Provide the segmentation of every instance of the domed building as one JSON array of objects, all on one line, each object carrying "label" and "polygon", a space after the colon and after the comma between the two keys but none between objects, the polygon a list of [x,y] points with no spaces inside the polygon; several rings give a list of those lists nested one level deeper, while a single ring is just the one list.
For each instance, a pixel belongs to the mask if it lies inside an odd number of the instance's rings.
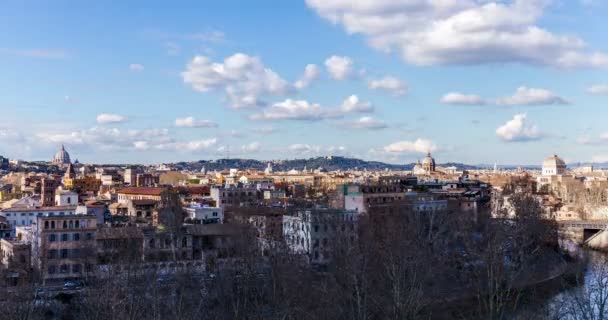
[{"label": "domed building", "polygon": [[436,166],[434,158],[432,157],[430,152],[428,152],[426,157],[422,160],[422,167],[424,171],[428,174],[429,174],[436,171]]},{"label": "domed building", "polygon": [[71,164],[71,162],[69,154],[65,149],[63,145],[62,145],[60,150],[55,154],[52,160],[52,164],[62,166],[66,165]]},{"label": "domed building", "polygon": [[415,165],[414,164],[413,171],[412,169],[414,175],[422,175],[426,174],[425,170],[424,170],[420,161],[419,159]]},{"label": "domed building", "polygon": [[542,170],[542,176],[564,175],[566,171],[566,165],[564,161],[556,155],[552,155],[543,161]]}]

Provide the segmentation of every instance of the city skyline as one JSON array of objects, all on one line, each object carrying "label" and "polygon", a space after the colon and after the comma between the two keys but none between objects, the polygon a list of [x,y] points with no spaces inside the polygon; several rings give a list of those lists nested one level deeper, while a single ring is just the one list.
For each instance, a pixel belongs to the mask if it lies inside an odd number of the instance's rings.
[{"label": "city skyline", "polygon": [[11,1],[0,6],[6,32],[0,34],[3,76],[0,80],[0,155],[27,160],[48,160],[63,143],[80,162],[155,163],[224,158],[288,159],[335,155],[394,163],[413,163],[431,150],[439,162],[537,164],[548,155],[557,153],[567,162],[606,162],[608,131],[603,131],[601,119],[608,115],[604,105],[608,98],[608,44],[601,40],[608,6],[604,1],[506,1],[456,1],[441,5],[431,1],[378,1],[373,4],[310,0],[285,3],[263,2],[182,3],[151,6],[139,1],[106,7],[100,4],[75,4],[64,1],[30,6]]}]

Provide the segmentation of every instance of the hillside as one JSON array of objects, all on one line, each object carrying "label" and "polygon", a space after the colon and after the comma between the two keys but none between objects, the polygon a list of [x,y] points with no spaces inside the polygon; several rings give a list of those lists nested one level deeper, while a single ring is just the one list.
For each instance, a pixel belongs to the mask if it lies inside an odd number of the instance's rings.
[{"label": "hillside", "polygon": [[[274,171],[288,171],[292,169],[301,170],[305,167],[308,169],[317,169],[322,168],[329,171],[342,170],[361,170],[378,171],[387,169],[392,170],[411,170],[415,164],[414,163],[399,165],[391,164],[375,161],[367,161],[358,159],[334,156],[335,157],[320,157],[305,159],[265,161],[250,159],[232,159],[202,160],[194,162],[181,162],[173,164],[178,168],[199,171],[203,166],[209,171],[218,171],[232,168],[241,169],[253,169],[264,170],[270,161]],[[458,163],[437,164],[440,166],[454,166],[460,169],[473,169],[477,167]]]}]

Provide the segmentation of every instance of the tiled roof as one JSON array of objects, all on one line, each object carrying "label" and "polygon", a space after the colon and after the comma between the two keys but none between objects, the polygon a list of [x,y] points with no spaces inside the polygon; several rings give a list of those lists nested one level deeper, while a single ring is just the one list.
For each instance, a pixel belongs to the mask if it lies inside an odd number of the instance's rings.
[{"label": "tiled roof", "polygon": [[156,196],[160,196],[160,194],[167,188],[155,187],[127,187],[121,189],[116,192],[119,194],[142,195]]},{"label": "tiled roof", "polygon": [[75,210],[77,206],[50,206],[46,207],[17,207],[0,210],[3,212],[27,212],[32,211],[30,212],[51,211],[68,211]]}]

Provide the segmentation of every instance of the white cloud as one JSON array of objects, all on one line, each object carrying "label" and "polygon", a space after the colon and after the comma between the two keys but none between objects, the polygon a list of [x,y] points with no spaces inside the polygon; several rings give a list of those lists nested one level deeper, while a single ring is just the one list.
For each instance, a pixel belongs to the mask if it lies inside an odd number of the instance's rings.
[{"label": "white cloud", "polygon": [[261,146],[259,142],[252,142],[252,143],[245,145],[242,146],[241,149],[243,152],[248,153],[253,153],[258,152],[261,150]]},{"label": "white cloud", "polygon": [[252,131],[259,134],[264,134],[264,135],[276,133],[279,130],[273,127],[261,127],[259,128],[253,128]]},{"label": "white cloud", "polygon": [[36,141],[46,144],[60,144],[77,145],[95,148],[101,150],[120,150],[124,151],[137,150],[157,150],[190,151],[194,152],[205,150],[215,145],[217,141],[216,138],[203,139],[188,141],[177,141],[170,136],[168,130],[156,128],[137,130],[133,129],[127,130],[122,130],[117,128],[93,127],[92,128],[68,132],[43,132],[36,134]]},{"label": "white cloud", "polygon": [[337,117],[334,113],[324,110],[319,104],[311,103],[305,100],[296,100],[286,99],[285,101],[276,103],[273,105],[265,109],[260,113],[251,115],[251,120],[297,120],[316,121],[328,118]]},{"label": "white cloud", "polygon": [[608,84],[596,84],[598,85],[593,85],[587,89],[587,91],[589,94],[598,95],[608,95]]},{"label": "white cloud", "polygon": [[517,88],[516,92],[511,96],[500,98],[496,101],[498,105],[510,106],[519,105],[561,105],[570,104],[567,100],[559,96],[548,90],[544,89],[531,88],[524,86]]},{"label": "white cloud", "polygon": [[537,140],[541,138],[541,134],[537,126],[529,122],[526,114],[516,114],[512,119],[508,121],[503,125],[496,129],[496,133],[498,137],[504,141],[511,142],[526,141]]},{"label": "white cloud", "polygon": [[218,139],[214,138],[204,139],[182,142],[175,142],[167,144],[162,144],[155,147],[158,149],[163,150],[167,149],[172,150],[181,151],[198,152],[207,150],[216,145]]},{"label": "white cloud", "polygon": [[98,124],[102,124],[119,123],[126,122],[128,119],[124,116],[116,114],[102,113],[97,116],[96,120]]},{"label": "white cloud", "polygon": [[263,104],[260,98],[266,95],[278,95],[287,93],[290,89],[289,83],[282,78],[275,72],[271,69],[266,67],[259,58],[250,56],[242,53],[237,53],[228,57],[222,62],[212,62],[207,56],[195,56],[188,64],[185,71],[181,73],[184,82],[192,86],[195,91],[206,92],[214,90],[223,90],[231,106],[238,108],[257,106]]},{"label": "white cloud", "polygon": [[348,128],[357,129],[378,130],[387,128],[389,126],[385,122],[366,116],[367,117],[362,117],[357,120],[349,122],[342,123],[341,126]]},{"label": "white cloud", "polygon": [[433,142],[426,139],[419,138],[414,141],[401,141],[393,143],[384,147],[384,151],[388,153],[400,154],[423,153],[432,152],[437,150],[437,145]]},{"label": "white cloud", "polygon": [[608,154],[599,154],[597,155],[593,155],[591,161],[595,163],[601,163],[608,162]]},{"label": "white cloud", "polygon": [[198,120],[193,117],[188,117],[182,118],[178,118],[175,120],[175,124],[177,127],[198,128],[214,128],[218,127],[218,124],[212,121],[208,120]]},{"label": "white cloud", "polygon": [[395,77],[391,76],[386,76],[379,79],[373,79],[368,81],[368,88],[376,90],[383,90],[391,93],[396,96],[404,95],[407,91],[407,84],[399,79]]},{"label": "white cloud", "polygon": [[211,30],[213,31],[200,32],[188,35],[185,37],[187,38],[204,42],[221,43],[222,43],[226,41],[225,33],[221,31],[217,30]]},{"label": "white cloud", "polygon": [[329,74],[332,79],[337,80],[344,80],[350,78],[353,74],[353,64],[354,64],[352,59],[346,56],[338,56],[334,55],[329,58],[325,60],[325,65]]},{"label": "white cloud", "polygon": [[416,65],[516,63],[562,67],[595,67],[608,65],[608,55],[590,50],[582,39],[575,36],[556,34],[537,25],[550,1],[542,0],[484,1],[468,0],[405,0],[401,1],[387,0],[366,1],[362,0],[306,0],[307,5],[315,10],[319,15],[335,24],[343,25],[348,34],[360,34],[366,37],[371,46],[385,52],[398,51],[405,61]]},{"label": "white cloud", "polygon": [[140,72],[144,70],[144,66],[141,64],[134,63],[129,65],[129,69],[134,72]]},{"label": "white cloud", "polygon": [[308,64],[305,68],[303,75],[301,76],[299,80],[295,82],[294,86],[298,89],[302,89],[308,87],[311,83],[311,82],[315,80],[319,77],[320,73],[320,69],[317,65],[313,64]]},{"label": "white cloud", "polygon": [[483,105],[487,102],[481,97],[477,95],[473,95],[465,94],[457,92],[452,92],[443,96],[440,101],[444,104],[461,105]]},{"label": "white cloud", "polygon": [[299,153],[318,152],[322,149],[318,146],[312,146],[308,144],[293,144],[288,147],[288,150],[294,152]]},{"label": "white cloud", "polygon": [[359,100],[358,96],[354,95],[351,95],[344,100],[340,108],[341,111],[346,113],[355,112],[364,113],[373,112],[374,108],[370,102],[363,102]]}]

